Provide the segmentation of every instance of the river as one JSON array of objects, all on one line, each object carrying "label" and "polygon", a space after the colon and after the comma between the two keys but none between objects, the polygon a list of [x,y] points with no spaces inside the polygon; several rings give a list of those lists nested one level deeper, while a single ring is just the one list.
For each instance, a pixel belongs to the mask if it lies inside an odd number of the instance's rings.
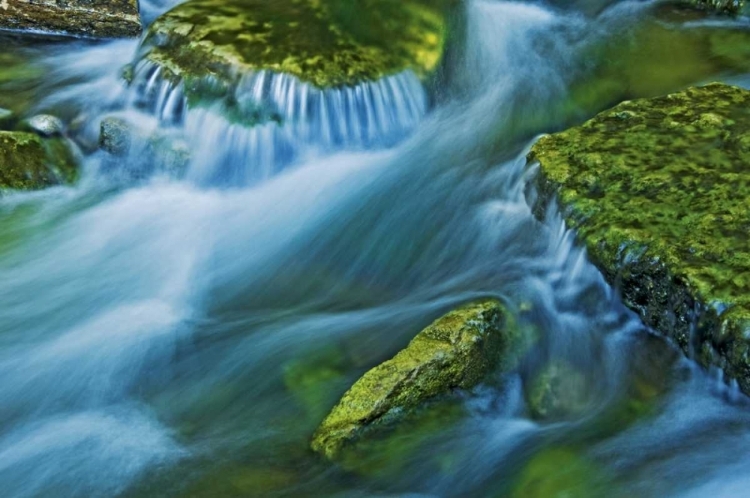
[{"label": "river", "polygon": [[[309,140],[249,133],[217,117],[190,110],[182,125],[137,102],[144,89],[123,84],[120,71],[137,56],[138,41],[32,40],[7,33],[0,38],[8,65],[0,71],[0,105],[28,115],[48,111],[69,119],[84,115],[93,135],[103,114],[125,115],[144,129],[176,134],[193,155],[187,174],[179,179],[144,162],[137,149],[116,161],[101,151],[86,156],[82,179],[74,186],[4,196],[0,204],[0,481],[3,496],[343,496],[741,496],[750,485],[750,402],[718,372],[701,370],[641,324],[603,279],[553,209],[543,223],[530,213],[528,182],[535,172],[524,156],[536,136],[576,124],[620,100],[656,95],[705,81],[749,82],[750,59],[741,48],[750,38],[748,18],[716,21],[648,1],[540,3],[469,0],[466,6],[467,39],[438,95],[428,95],[408,74],[385,90],[393,114],[387,140],[329,140],[331,147],[314,146],[358,118],[343,111],[308,130]],[[325,462],[309,450],[310,436],[326,412],[363,372],[397,353],[423,326],[460,303],[483,295],[502,298],[537,342],[533,353],[513,371],[457,398],[432,416],[420,418],[392,440],[374,443],[353,472]],[[563,359],[585,377],[585,409],[571,419],[545,424],[529,418],[523,392],[531,372],[549,360]],[[171,2],[141,2],[148,21]]]}]

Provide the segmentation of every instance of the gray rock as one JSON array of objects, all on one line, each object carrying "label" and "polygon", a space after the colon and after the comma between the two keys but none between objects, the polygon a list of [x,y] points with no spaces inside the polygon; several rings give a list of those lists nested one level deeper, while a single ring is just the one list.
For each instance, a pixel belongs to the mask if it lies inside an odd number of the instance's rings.
[{"label": "gray rock", "polygon": [[0,29],[43,31],[101,38],[139,37],[142,27],[138,6],[138,0],[24,0],[0,0]]},{"label": "gray rock", "polygon": [[29,119],[25,122],[25,127],[38,134],[44,137],[60,136],[64,130],[64,124],[60,119],[51,115],[40,114],[42,115],[37,115]]},{"label": "gray rock", "polygon": [[100,148],[105,151],[117,156],[125,155],[130,149],[132,141],[132,129],[129,123],[121,118],[111,117],[106,117],[101,122],[99,144]]}]

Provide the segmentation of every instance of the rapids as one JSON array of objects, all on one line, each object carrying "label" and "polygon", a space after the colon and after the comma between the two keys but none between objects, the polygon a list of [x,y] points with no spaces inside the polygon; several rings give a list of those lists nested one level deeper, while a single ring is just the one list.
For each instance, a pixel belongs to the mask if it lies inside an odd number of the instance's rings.
[{"label": "rapids", "polygon": [[[684,18],[659,4],[635,1],[544,3],[467,0],[465,52],[453,58],[438,98],[430,98],[414,76],[406,73],[377,83],[326,94],[288,78],[264,74],[247,75],[233,95],[263,94],[292,125],[267,124],[251,130],[222,117],[214,108],[187,108],[179,88],[159,81],[155,68],[136,64],[134,85],[122,83],[121,70],[138,56],[138,42],[28,41],[8,34],[0,42],[27,85],[0,80],[0,104],[28,115],[47,110],[79,124],[82,139],[95,140],[100,119],[108,115],[127,117],[143,137],[158,131],[191,151],[185,176],[147,163],[146,137],[126,157],[114,159],[99,151],[87,156],[82,180],[75,186],[4,196],[0,205],[0,489],[8,497],[63,496],[739,496],[750,483],[750,402],[718,373],[701,370],[643,327],[589,262],[553,208],[543,224],[531,216],[526,153],[535,136],[579,122],[612,103],[715,79],[747,82],[750,71],[706,52],[678,54],[668,49],[750,30],[747,18],[716,23]],[[389,444],[374,444],[358,472],[344,472],[308,451],[309,437],[327,410],[365,370],[393,355],[430,321],[464,300],[489,295],[503,298],[538,343],[533,354],[513,372],[457,399],[444,416],[420,422]],[[542,425],[528,418],[522,387],[537,364],[550,359],[564,359],[585,374],[588,384],[585,413],[571,420]],[[147,21],[177,1],[141,2]],[[313,384],[295,386],[293,373],[301,367],[317,371]]]}]

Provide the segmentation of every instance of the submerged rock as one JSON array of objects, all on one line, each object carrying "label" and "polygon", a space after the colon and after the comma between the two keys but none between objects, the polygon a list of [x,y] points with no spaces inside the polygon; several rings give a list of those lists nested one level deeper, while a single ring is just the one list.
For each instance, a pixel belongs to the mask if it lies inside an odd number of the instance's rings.
[{"label": "submerged rock", "polygon": [[532,458],[521,472],[510,495],[514,498],[567,498],[571,497],[582,498],[608,496],[612,494],[611,480],[605,471],[593,461],[574,448],[560,447],[552,447],[542,451]]},{"label": "submerged rock", "polygon": [[120,118],[112,117],[108,117],[101,120],[100,130],[99,145],[101,149],[114,155],[122,156],[128,152],[131,146],[132,136],[132,132],[131,127],[128,122]]},{"label": "submerged rock", "polygon": [[750,394],[750,249],[748,242],[750,218],[750,91],[721,84],[713,84],[662,97],[623,103],[576,128],[541,138],[529,153],[529,160],[540,164],[534,213],[541,217],[548,202],[556,198],[569,227],[576,229],[591,258],[611,284],[621,286],[624,302],[640,314],[645,323],[674,340],[688,354],[697,358],[702,364],[720,366]]},{"label": "submerged rock", "polygon": [[44,137],[50,137],[62,135],[64,131],[64,123],[58,118],[51,115],[42,114],[34,116],[23,123],[24,127],[25,128],[38,134]]},{"label": "submerged rock", "polygon": [[264,70],[290,75],[321,88],[355,84],[410,70],[422,75],[432,72],[441,60],[446,31],[445,9],[452,0],[367,0],[356,2],[345,0],[313,1],[309,0],[189,0],[157,19],[148,30],[147,45],[152,47],[146,58],[159,64],[177,77],[213,77],[232,80],[235,73]]},{"label": "submerged rock", "polygon": [[391,420],[433,398],[457,388],[472,388],[500,361],[515,341],[517,333],[503,305],[498,300],[485,300],[464,306],[438,319],[417,335],[413,341],[393,358],[367,372],[343,397],[320,426],[313,437],[312,448],[330,459],[335,459],[343,447],[360,437],[364,431]]},{"label": "submerged rock", "polygon": [[542,420],[556,420],[565,419],[583,413],[589,401],[588,395],[592,387],[582,372],[566,362],[562,361],[556,361],[551,363],[536,374],[526,390],[526,395],[530,412],[534,418]]},{"label": "submerged rock", "polygon": [[60,138],[43,139],[33,133],[0,131],[0,189],[38,189],[53,185],[71,182],[75,180],[77,173],[76,163],[66,141]]},{"label": "submerged rock", "polygon": [[0,5],[0,29],[41,31],[104,38],[138,37],[142,30],[137,0],[40,0],[36,1],[24,0],[1,0]]}]

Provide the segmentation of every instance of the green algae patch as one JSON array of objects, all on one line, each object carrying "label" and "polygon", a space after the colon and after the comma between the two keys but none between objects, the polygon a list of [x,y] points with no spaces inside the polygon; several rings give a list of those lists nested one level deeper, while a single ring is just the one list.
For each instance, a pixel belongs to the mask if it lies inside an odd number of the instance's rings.
[{"label": "green algae patch", "polygon": [[485,300],[467,305],[445,315],[420,332],[410,344],[393,358],[369,371],[348,390],[313,435],[312,448],[330,459],[336,459],[343,447],[359,438],[365,431],[396,419],[402,414],[418,407],[429,400],[448,393],[457,388],[469,389],[479,383],[486,374],[498,364],[517,341],[517,330],[503,305],[498,300]]},{"label": "green algae patch", "polygon": [[38,189],[54,185],[73,182],[77,175],[77,167],[73,156],[66,142],[62,139],[43,139],[32,133],[0,131],[0,189],[12,189],[27,190]]},{"label": "green algae patch", "polygon": [[610,283],[620,286],[625,303],[641,315],[645,323],[674,340],[687,353],[704,364],[720,366],[750,394],[750,343],[747,337],[750,321],[750,169],[750,92],[729,85],[713,84],[657,98],[623,103],[576,128],[539,139],[529,155],[529,161],[538,163],[536,215],[543,216],[547,202],[557,198],[567,225],[577,230],[591,257]]},{"label": "green algae patch", "polygon": [[560,447],[554,447],[542,451],[530,460],[520,474],[517,482],[511,494],[512,498],[566,498],[570,497],[583,498],[589,497],[593,498],[611,495],[612,491],[608,485],[609,477],[593,462],[572,448]]},{"label": "green algae patch", "polygon": [[161,65],[177,77],[199,78],[210,76],[230,80],[237,71],[267,70],[289,74],[322,88],[355,84],[408,70],[425,75],[435,70],[441,58],[446,35],[446,11],[453,0],[365,0],[358,2],[341,0],[190,0],[168,12],[155,21],[148,31],[147,42],[152,48],[147,56],[149,60]]},{"label": "green algae patch", "polygon": [[339,348],[328,348],[308,357],[291,361],[283,367],[283,378],[286,389],[305,412],[308,418],[315,424],[319,423],[325,416],[331,405],[336,402],[337,392],[340,393],[345,387],[347,369],[350,365],[344,353]]}]

